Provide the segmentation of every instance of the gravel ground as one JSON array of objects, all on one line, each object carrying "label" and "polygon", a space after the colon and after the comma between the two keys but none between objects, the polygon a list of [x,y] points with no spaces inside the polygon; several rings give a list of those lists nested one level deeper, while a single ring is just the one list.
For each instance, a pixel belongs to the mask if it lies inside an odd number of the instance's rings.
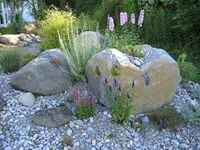
[{"label": "gravel ground", "polygon": [[[30,121],[36,111],[46,108],[54,108],[65,102],[66,98],[69,94],[68,92],[50,96],[36,96],[37,100],[34,106],[30,107],[22,106],[17,100],[19,96],[26,92],[15,90],[10,86],[10,74],[6,74],[0,73],[0,89],[3,99],[6,103],[2,111],[0,111],[0,149],[3,150],[68,150],[72,149],[79,150],[176,150],[180,149],[195,150],[200,150],[200,127],[188,125],[182,125],[177,132],[172,132],[167,130],[157,131],[149,124],[143,131],[137,131],[129,125],[122,126],[112,122],[112,118],[109,112],[102,106],[97,104],[97,115],[82,121],[73,116],[72,120],[67,124],[57,128],[49,128],[37,126]],[[193,83],[189,83],[188,86],[179,86],[176,94],[171,104],[173,105],[177,105],[182,101],[191,99],[189,90],[198,85]],[[73,148],[67,147],[66,145],[62,144],[63,136],[71,137],[73,146]],[[77,85],[74,87],[84,89],[83,85]]]}]

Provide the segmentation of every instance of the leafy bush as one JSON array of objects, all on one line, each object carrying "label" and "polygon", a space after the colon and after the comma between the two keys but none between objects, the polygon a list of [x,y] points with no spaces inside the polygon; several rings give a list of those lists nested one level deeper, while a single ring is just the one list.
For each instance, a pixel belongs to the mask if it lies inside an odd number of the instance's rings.
[{"label": "leafy bush", "polygon": [[200,125],[200,108],[198,108],[195,110],[192,105],[188,102],[186,102],[182,104],[180,110],[180,115],[186,123],[190,123],[194,125]]},{"label": "leafy bush", "polygon": [[129,45],[125,45],[127,46],[122,47],[121,51],[124,53],[128,53],[126,54],[136,57],[144,57],[144,53],[145,54],[143,50],[138,46]]},{"label": "leafy bush", "polygon": [[114,79],[114,83],[112,85],[108,85],[108,81],[106,78],[105,81],[107,88],[107,95],[111,104],[111,111],[114,121],[116,122],[124,125],[125,123],[129,121],[130,114],[131,114],[134,108],[133,103],[132,105],[133,99],[133,93],[131,96],[128,92],[124,93],[120,84],[117,80],[116,76]]},{"label": "leafy bush", "polygon": [[13,24],[9,24],[7,28],[0,28],[0,34],[3,34],[1,35],[6,34],[16,34],[16,32]]},{"label": "leafy bush", "polygon": [[95,115],[96,114],[96,110],[95,105],[94,96],[91,94],[88,86],[86,82],[86,86],[88,90],[86,94],[81,91],[77,90],[72,92],[72,96],[71,94],[73,101],[74,99],[75,105],[75,111],[74,109],[75,114],[78,118],[82,120]]},{"label": "leafy bush", "polygon": [[179,66],[181,75],[185,81],[196,81],[198,78],[198,70],[193,64],[193,63],[186,61],[187,55],[185,54],[181,54],[178,58],[177,62]]},{"label": "leafy bush", "polygon": [[68,44],[65,42],[63,41],[67,41],[64,39],[60,37],[62,36],[59,36],[60,43],[62,51],[64,52],[69,66],[70,71],[70,75],[71,73],[73,79],[77,81],[83,81],[85,74],[85,67],[88,61],[94,54],[98,53],[101,49],[100,45],[97,44],[91,36],[87,35],[87,33],[84,34],[84,32],[81,34],[79,36],[77,31],[76,34],[72,34],[76,32],[71,31],[73,32],[71,34],[73,40],[69,40]]},{"label": "leafy bush", "polygon": [[45,19],[39,22],[38,27],[38,34],[42,36],[43,38],[41,45],[41,50],[47,50],[53,48],[57,48],[61,45],[59,45],[58,31],[60,32],[61,36],[66,38],[66,41],[68,41],[71,36],[68,37],[70,30],[74,30],[72,29],[76,21],[76,19],[73,15],[71,11],[60,11],[56,8],[50,8],[52,9],[48,9],[46,13]]},{"label": "leafy bush", "polygon": [[193,99],[197,99],[200,100],[200,86],[199,86],[195,88],[193,92],[192,97]]},{"label": "leafy bush", "polygon": [[160,130],[165,129],[165,128],[168,129],[176,130],[176,127],[180,125],[182,121],[182,120],[177,111],[173,108],[169,107],[170,108],[164,108],[153,110],[150,114],[150,119],[156,127]]},{"label": "leafy bush", "polygon": [[0,65],[4,72],[13,72],[19,70],[23,63],[23,55],[20,50],[16,47],[10,47],[12,48],[8,48],[4,50],[1,52],[0,53]]}]

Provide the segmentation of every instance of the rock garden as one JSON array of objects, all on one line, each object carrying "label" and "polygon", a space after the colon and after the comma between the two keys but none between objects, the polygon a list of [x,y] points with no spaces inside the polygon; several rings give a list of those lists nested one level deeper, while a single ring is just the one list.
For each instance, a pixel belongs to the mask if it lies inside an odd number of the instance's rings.
[{"label": "rock garden", "polygon": [[[117,31],[116,21],[110,15],[107,20],[107,28],[103,31],[99,30],[95,31],[91,26],[99,27],[96,23],[87,16],[77,17],[70,11],[61,11],[54,8],[48,10],[45,17],[36,24],[36,28],[29,32],[11,34],[9,33],[0,35],[0,149],[5,150],[177,150],[181,149],[194,150],[200,149],[200,86],[199,82],[200,76],[199,69],[189,62],[185,53],[181,54],[176,58],[166,50],[142,41],[139,33],[143,25],[145,29],[144,10],[140,11],[137,26],[134,19],[135,15],[131,14],[131,22],[128,22],[127,13],[122,12],[119,14],[121,31]],[[133,33],[128,32],[127,30],[133,31]]]}]

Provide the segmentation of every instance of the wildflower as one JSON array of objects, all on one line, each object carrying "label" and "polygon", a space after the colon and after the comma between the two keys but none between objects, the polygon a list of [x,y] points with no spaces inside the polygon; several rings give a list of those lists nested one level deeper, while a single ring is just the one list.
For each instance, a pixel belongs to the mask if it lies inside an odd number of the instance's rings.
[{"label": "wildflower", "polygon": [[138,22],[138,24],[141,28],[143,23],[144,17],[144,10],[142,10],[141,9],[140,14]]},{"label": "wildflower", "polygon": [[124,22],[125,24],[128,20],[128,16],[126,12],[124,14],[125,22]]},{"label": "wildflower", "polygon": [[93,97],[92,99],[92,105],[96,104],[95,103],[95,101]]},{"label": "wildflower", "polygon": [[134,24],[135,24],[135,14],[133,12],[131,15],[131,23]]},{"label": "wildflower", "polygon": [[116,77],[114,79],[114,84],[112,85],[117,86],[118,84]]},{"label": "wildflower", "polygon": [[108,84],[108,81],[106,77],[105,79],[105,83]]},{"label": "wildflower", "polygon": [[109,17],[109,29],[112,33],[114,30],[114,19],[111,17]]},{"label": "wildflower", "polygon": [[114,99],[116,102],[117,100],[117,98],[115,94]]},{"label": "wildflower", "polygon": [[73,86],[71,82],[69,88],[70,89],[72,89]]},{"label": "wildflower", "polygon": [[123,12],[120,12],[120,25],[123,25],[125,22],[125,17]]},{"label": "wildflower", "polygon": [[128,99],[130,99],[130,95],[128,91],[126,91],[126,95]]},{"label": "wildflower", "polygon": [[112,86],[110,84],[109,89],[111,93],[112,91]]},{"label": "wildflower", "polygon": [[133,79],[132,84],[132,88],[134,88],[135,84]]},{"label": "wildflower", "polygon": [[120,84],[119,85],[118,89],[121,93],[122,89],[122,88]]}]

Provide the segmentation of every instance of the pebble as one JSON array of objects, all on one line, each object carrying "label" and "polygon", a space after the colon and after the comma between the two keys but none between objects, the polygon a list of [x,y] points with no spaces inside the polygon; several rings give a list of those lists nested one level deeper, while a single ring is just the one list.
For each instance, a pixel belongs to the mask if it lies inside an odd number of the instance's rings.
[{"label": "pebble", "polygon": [[185,144],[186,143],[181,143],[179,146],[180,148],[185,149],[189,148],[189,145]]},{"label": "pebble", "polygon": [[96,140],[92,140],[92,145],[95,146],[96,146],[96,142],[97,144]]},{"label": "pebble", "polygon": [[70,129],[67,130],[67,135],[70,136],[72,135],[72,130]]},{"label": "pebble", "polygon": [[136,66],[140,66],[141,64],[142,63],[138,60],[133,60],[133,62]]},{"label": "pebble", "polygon": [[75,148],[76,147],[77,147],[81,144],[78,142],[76,142],[73,144]]},{"label": "pebble", "polygon": [[71,129],[72,128],[75,126],[74,122],[70,121],[69,125]]},{"label": "pebble", "polygon": [[83,126],[84,124],[82,120],[76,120],[76,122],[75,123],[80,126]]}]

